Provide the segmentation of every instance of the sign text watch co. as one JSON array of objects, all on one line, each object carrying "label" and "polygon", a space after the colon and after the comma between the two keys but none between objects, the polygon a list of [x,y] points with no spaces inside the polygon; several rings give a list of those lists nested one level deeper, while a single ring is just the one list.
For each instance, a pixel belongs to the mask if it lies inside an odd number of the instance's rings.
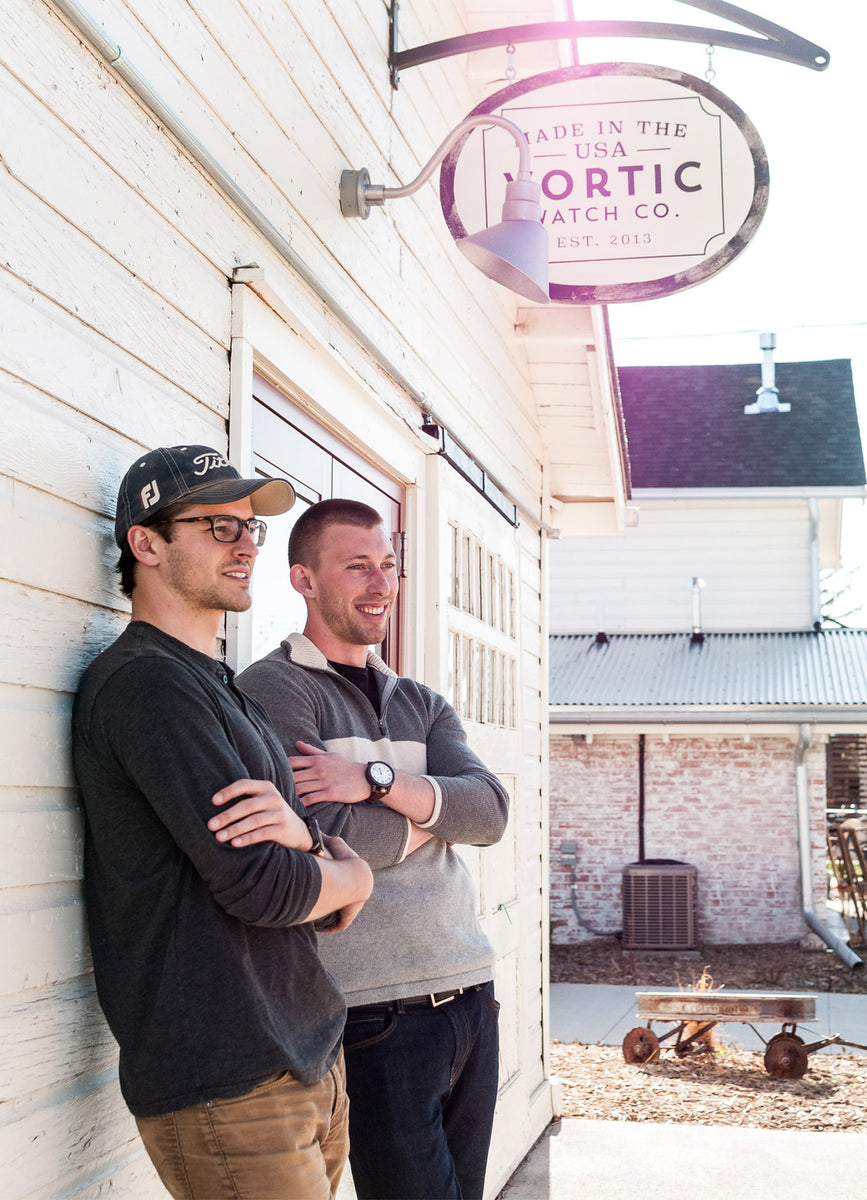
[{"label": "sign text watch co.", "polygon": [[[768,203],[768,165],[761,139],[746,115],[727,97],[702,80],[659,66],[627,63],[604,63],[549,72],[518,82],[485,99],[472,113],[495,113],[511,120],[527,134],[533,157],[533,177],[542,187],[542,221],[548,233],[552,301],[582,304],[645,300],[677,292],[707,279],[734,259],[754,235]],[[444,161],[440,184],[443,212],[454,238],[499,219],[506,183],[515,169],[514,144],[494,127],[468,133]]]}]

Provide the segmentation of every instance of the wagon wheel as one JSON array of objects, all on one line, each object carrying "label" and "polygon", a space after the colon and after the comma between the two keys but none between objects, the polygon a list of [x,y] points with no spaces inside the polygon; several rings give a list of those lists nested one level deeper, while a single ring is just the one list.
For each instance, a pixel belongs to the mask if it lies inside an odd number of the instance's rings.
[{"label": "wagon wheel", "polygon": [[791,1039],[803,1045],[805,1044],[803,1039],[797,1034],[784,1032],[780,1032],[771,1037],[766,1044],[766,1050],[781,1039]]},{"label": "wagon wheel", "polygon": [[627,1062],[640,1064],[653,1060],[658,1056],[659,1048],[659,1041],[655,1034],[648,1028],[636,1027],[629,1032],[623,1040],[622,1047],[624,1057]]},{"label": "wagon wheel", "polygon": [[778,1034],[769,1042],[764,1055],[764,1064],[768,1073],[777,1078],[795,1079],[800,1078],[806,1073],[808,1062],[807,1053],[802,1040],[795,1035],[785,1034]]}]

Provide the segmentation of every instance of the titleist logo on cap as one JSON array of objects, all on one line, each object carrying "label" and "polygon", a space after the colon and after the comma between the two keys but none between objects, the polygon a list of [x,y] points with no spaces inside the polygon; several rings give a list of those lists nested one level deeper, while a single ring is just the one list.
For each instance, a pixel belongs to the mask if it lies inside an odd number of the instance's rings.
[{"label": "titleist logo on cap", "polygon": [[210,470],[230,466],[226,458],[214,451],[205,454],[201,454],[192,459],[192,464],[196,469],[193,473],[198,476],[203,476]]}]

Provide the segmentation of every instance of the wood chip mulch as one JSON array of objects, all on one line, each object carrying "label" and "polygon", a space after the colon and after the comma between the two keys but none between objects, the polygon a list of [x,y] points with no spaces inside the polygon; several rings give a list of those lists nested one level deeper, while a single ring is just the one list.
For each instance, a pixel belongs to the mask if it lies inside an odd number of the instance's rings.
[{"label": "wood chip mulch", "polygon": [[812,1054],[807,1073],[800,1080],[778,1080],[766,1074],[761,1055],[730,1047],[708,1055],[682,1059],[664,1050],[657,1061],[636,1066],[626,1063],[619,1047],[551,1044],[551,1072],[562,1081],[562,1116],[604,1120],[711,1125],[731,1125],[756,1128],[867,1133],[867,1056]]},{"label": "wood chip mulch", "polygon": [[[810,1053],[807,1073],[800,1079],[776,1079],[765,1071],[762,1055],[731,1046],[717,1047],[708,1053],[681,1058],[665,1047],[654,1062],[627,1064],[619,1047],[554,1044],[550,1047],[551,1071],[561,1082],[564,1117],[605,1120],[737,1126],[770,1129],[867,1133],[867,1052]],[[634,985],[638,988],[695,986],[702,974],[727,990],[867,992],[867,970],[853,974],[829,953],[792,946],[703,947],[698,954],[624,954],[611,938],[576,946],[552,946],[551,981]],[[812,1024],[806,1034],[808,1042],[835,1033],[847,1038],[847,1030],[821,1030]]]}]

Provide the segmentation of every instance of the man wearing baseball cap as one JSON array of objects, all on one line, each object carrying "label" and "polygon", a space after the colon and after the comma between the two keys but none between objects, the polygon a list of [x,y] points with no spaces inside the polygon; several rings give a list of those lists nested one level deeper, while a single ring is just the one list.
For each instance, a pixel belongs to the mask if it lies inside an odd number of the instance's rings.
[{"label": "man wearing baseball cap", "polygon": [[[120,485],[115,526],[122,590],[132,598],[132,621],[84,673],[74,710],[74,763],[86,811],[85,890],[98,996],[120,1048],[120,1087],[161,1179],[172,1196],[210,1200],[249,1195],[264,1200],[328,1200],[336,1191],[347,1153],[346,1108],[340,1043],[345,1012],[342,996],[320,963],[312,921],[335,912],[337,931],[351,923],[372,888],[371,871],[339,838],[323,837],[305,818],[284,753],[262,709],[235,687],[232,670],[213,656],[224,613],[249,608],[251,571],[267,530],[262,517],[287,511],[295,498],[286,480],[242,477],[217,450],[198,445],[155,449],[135,460]],[[232,801],[232,823],[212,821]]]}]

